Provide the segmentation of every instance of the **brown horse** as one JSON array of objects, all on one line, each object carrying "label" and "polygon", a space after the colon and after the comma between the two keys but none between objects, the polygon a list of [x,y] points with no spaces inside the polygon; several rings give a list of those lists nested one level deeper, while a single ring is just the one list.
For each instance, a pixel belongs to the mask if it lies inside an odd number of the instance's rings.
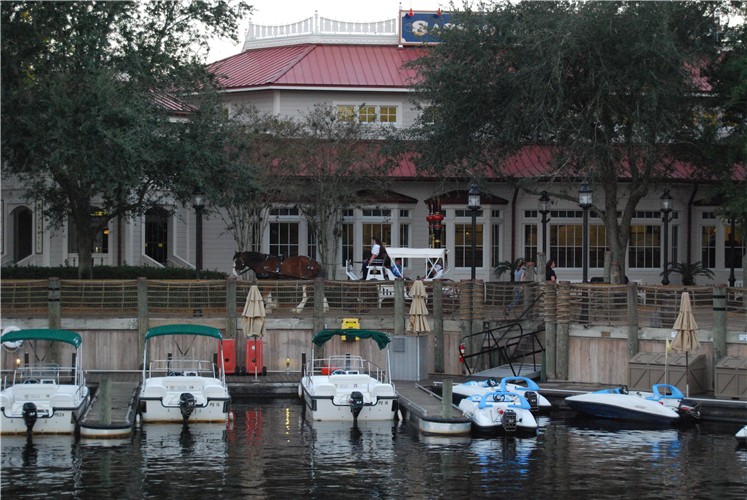
[{"label": "brown horse", "polygon": [[292,256],[288,257],[280,256],[276,256],[255,252],[248,251],[244,252],[236,252],[234,256],[234,267],[233,271],[236,276],[244,273],[249,269],[253,270],[258,278],[291,279],[313,279],[319,276],[321,272],[321,267],[318,262],[305,256]]}]

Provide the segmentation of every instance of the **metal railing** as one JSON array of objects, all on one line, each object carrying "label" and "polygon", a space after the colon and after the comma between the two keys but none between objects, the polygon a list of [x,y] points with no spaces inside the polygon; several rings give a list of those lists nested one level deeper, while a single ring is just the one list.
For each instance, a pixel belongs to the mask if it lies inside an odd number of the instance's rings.
[{"label": "metal railing", "polygon": [[[541,358],[544,347],[540,337],[544,335],[544,328],[529,332],[525,332],[521,323],[517,322],[489,329],[462,337],[460,345],[460,356],[469,375],[482,368],[486,369],[498,366],[508,366],[515,377],[526,373],[525,367],[531,372],[535,372],[537,367],[541,365]],[[475,350],[474,343],[478,344]]]},{"label": "metal railing", "polygon": [[[41,317],[47,315],[52,304],[58,302],[63,316],[110,315],[136,314],[141,303],[147,304],[148,314],[171,315],[191,315],[197,310],[203,315],[226,315],[227,304],[235,302],[239,317],[252,282],[237,281],[234,287],[228,287],[229,280],[146,280],[144,287],[142,280],[54,280],[1,280],[0,285],[0,304],[4,316]],[[701,328],[709,328],[713,320],[714,287],[583,284],[566,284],[570,291],[569,317],[572,323],[588,325],[624,325],[630,322],[630,308],[634,306],[639,326],[666,328],[672,326],[679,310],[682,291],[689,291],[695,319]],[[325,314],[344,316],[380,317],[392,315],[395,303],[393,282],[361,281],[324,281],[322,297],[316,298],[317,289],[313,281],[293,280],[261,280],[257,282],[264,299],[268,316],[314,315],[315,300],[322,300]],[[520,288],[512,282],[450,281],[442,281],[443,319],[501,321],[523,319],[544,320],[545,286],[557,286],[526,282]],[[747,288],[726,288],[727,327],[731,330],[747,331]],[[425,284],[428,297],[426,304],[432,314],[434,302],[434,285],[430,282]],[[635,287],[634,305],[629,300],[630,286]],[[411,300],[406,292],[404,300],[407,312]],[[408,281],[404,286],[407,292],[412,283]],[[227,297],[235,288],[235,298]]]}]

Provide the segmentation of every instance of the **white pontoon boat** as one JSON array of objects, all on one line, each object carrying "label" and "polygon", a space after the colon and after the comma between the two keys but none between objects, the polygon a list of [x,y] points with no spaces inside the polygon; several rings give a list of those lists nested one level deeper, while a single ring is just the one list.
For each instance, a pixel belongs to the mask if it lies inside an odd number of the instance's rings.
[{"label": "white pontoon boat", "polygon": [[[230,398],[226,382],[221,333],[218,329],[201,325],[175,324],[150,328],[145,337],[145,351],[143,361],[142,382],[138,399],[138,414],[143,423],[190,423],[227,422],[229,415]],[[211,351],[210,343],[218,344],[216,351]],[[201,358],[191,356],[197,349],[201,354]],[[213,352],[214,360],[207,359],[209,352]],[[203,341],[196,343],[197,338]]]},{"label": "white pontoon boat", "polygon": [[397,409],[397,396],[394,385],[390,378],[389,346],[390,338],[386,333],[370,330],[346,329],[322,330],[314,336],[313,343],[320,348],[332,339],[359,344],[359,340],[370,340],[376,343],[379,349],[386,357],[386,370],[357,355],[343,353],[333,354],[320,358],[312,358],[304,369],[299,387],[299,396],[303,397],[306,408],[306,413],[313,421],[343,421],[348,422],[393,420]]},{"label": "white pontoon boat", "polygon": [[[0,398],[1,415],[0,422],[0,434],[74,434],[79,430],[78,423],[90,404],[90,396],[81,364],[82,358],[82,339],[80,334],[67,330],[45,329],[28,329],[7,332],[2,337],[2,342],[5,346],[14,345],[17,352],[24,345],[24,359],[18,358],[11,380],[3,379],[3,388]],[[61,349],[59,355],[61,359],[69,356],[72,361],[68,367],[42,362],[49,354],[49,349],[53,343],[69,347]],[[33,353],[33,360],[29,359],[28,347]],[[46,349],[45,354],[41,354],[42,349]]]}]

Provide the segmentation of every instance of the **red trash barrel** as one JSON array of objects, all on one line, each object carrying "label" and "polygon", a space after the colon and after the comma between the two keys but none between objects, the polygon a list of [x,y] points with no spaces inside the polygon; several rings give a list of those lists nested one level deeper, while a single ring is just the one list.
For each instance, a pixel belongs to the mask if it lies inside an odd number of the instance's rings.
[{"label": "red trash barrel", "polygon": [[224,339],[222,343],[223,349],[224,362],[225,372],[227,375],[231,375],[236,374],[237,355],[236,344],[236,339]]},{"label": "red trash barrel", "polygon": [[246,375],[266,375],[266,367],[264,367],[263,354],[263,343],[262,339],[253,339],[247,339],[246,344],[246,354],[245,358],[246,364]]}]

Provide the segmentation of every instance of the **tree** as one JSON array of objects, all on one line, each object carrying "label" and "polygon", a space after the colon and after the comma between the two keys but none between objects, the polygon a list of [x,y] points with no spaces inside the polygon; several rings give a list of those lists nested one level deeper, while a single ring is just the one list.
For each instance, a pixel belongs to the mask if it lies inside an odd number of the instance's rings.
[{"label": "tree", "polygon": [[211,205],[223,209],[218,212],[236,243],[238,251],[252,250],[259,251],[261,247],[262,221],[266,221],[265,212],[277,202],[283,201],[283,196],[278,187],[285,185],[290,181],[286,177],[292,169],[286,165],[291,156],[286,154],[287,144],[299,135],[299,125],[295,121],[267,114],[261,114],[254,107],[235,109],[230,116],[222,114],[216,118],[225,122],[223,126],[201,127],[197,129],[211,128],[222,131],[222,136],[225,142],[223,149],[224,154],[220,164],[209,170],[213,174],[204,180],[204,187]]},{"label": "tree", "polygon": [[[503,178],[534,192],[552,189],[536,185],[540,182],[588,180],[604,193],[603,201],[592,208],[604,221],[607,243],[623,272],[631,224],[637,204],[658,180],[669,178],[677,160],[692,159],[693,150],[688,146],[703,133],[694,118],[700,116],[708,83],[700,71],[707,61],[714,61],[719,40],[712,36],[715,13],[726,4],[699,2],[506,2],[475,12],[468,9],[453,16],[458,29],[444,29],[441,34],[444,41],[415,63],[422,79],[414,94],[423,111],[415,136],[422,141],[421,165],[435,165],[446,175]],[[511,177],[505,160],[526,146],[538,146],[549,155],[550,172],[526,182]],[[552,196],[576,201],[576,193],[557,189],[557,182]]]},{"label": "tree", "polygon": [[[181,113],[198,111],[180,102],[179,96],[189,96],[206,89],[211,81],[198,52],[206,47],[208,36],[232,36],[236,22],[249,8],[243,1],[233,5],[228,0],[138,2],[2,2],[2,128],[3,173],[21,181],[28,199],[41,202],[52,227],[60,227],[66,221],[76,229],[80,277],[92,277],[91,251],[96,234],[112,219],[137,215],[163,202],[174,187],[193,185],[208,155],[219,155],[209,147],[217,142],[186,147],[188,139],[201,141],[210,134],[185,134],[185,127],[171,119],[165,108]],[[174,189],[182,201],[189,188]],[[206,153],[197,158],[186,153],[197,149]]]},{"label": "tree", "polygon": [[342,234],[343,210],[372,203],[359,197],[361,191],[381,192],[388,184],[388,176],[397,159],[396,154],[389,154],[385,131],[359,121],[356,116],[339,116],[336,109],[327,105],[317,105],[304,115],[300,123],[301,134],[287,145],[290,158],[286,165],[295,181],[285,186],[284,193],[285,199],[293,201],[304,216],[315,238],[321,262],[328,276],[335,277],[326,271],[336,269],[340,241]]}]

